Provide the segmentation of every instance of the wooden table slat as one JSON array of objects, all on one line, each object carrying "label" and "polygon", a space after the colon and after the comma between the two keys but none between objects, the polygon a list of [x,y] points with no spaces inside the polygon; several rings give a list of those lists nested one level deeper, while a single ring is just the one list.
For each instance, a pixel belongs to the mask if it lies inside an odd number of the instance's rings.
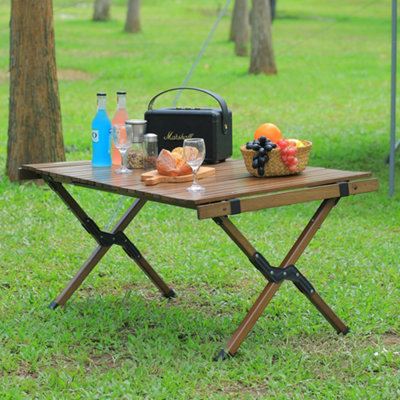
[{"label": "wooden table slat", "polygon": [[212,166],[216,169],[216,175],[199,180],[206,190],[200,194],[193,194],[185,190],[191,183],[162,183],[152,186],[146,186],[141,180],[142,169],[135,170],[130,174],[125,176],[113,173],[116,167],[93,168],[90,161],[81,161],[24,165],[21,170],[28,170],[43,176],[48,176],[57,181],[64,183],[68,183],[115,193],[191,208],[195,208],[203,204],[213,203],[234,198],[240,198],[296,189],[326,185],[341,181],[349,181],[371,176],[370,172],[354,171],[346,171],[316,167],[308,167],[300,174],[281,177],[261,178],[254,177],[247,172],[243,160],[229,160]]},{"label": "wooden table slat", "polygon": [[[243,212],[255,211],[263,209],[311,201],[341,197],[339,183],[331,184],[304,189],[297,189],[290,191],[269,194],[247,198],[240,200],[240,211]],[[233,214],[232,205],[231,201],[222,201],[203,205],[197,207],[199,219],[212,218],[220,216],[229,215]],[[349,195],[365,193],[378,190],[378,180],[373,178],[357,181],[349,182]]]}]

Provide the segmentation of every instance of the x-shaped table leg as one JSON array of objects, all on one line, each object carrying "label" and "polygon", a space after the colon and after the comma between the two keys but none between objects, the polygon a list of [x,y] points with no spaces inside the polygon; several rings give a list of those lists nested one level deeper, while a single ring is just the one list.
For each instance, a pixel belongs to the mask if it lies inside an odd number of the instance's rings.
[{"label": "x-shaped table leg", "polygon": [[[215,360],[224,359],[235,354],[237,350],[279,288],[282,281],[286,279],[291,279],[299,289],[312,303],[335,329],[339,333],[345,334],[349,332],[349,329],[317,293],[312,286],[293,264],[297,261],[333,207],[337,204],[338,199],[328,199],[324,200],[299,237],[280,265],[279,269],[271,266],[255,249],[238,229],[232,223],[227,216],[214,218],[214,221],[219,225],[247,256],[250,260],[263,274],[269,281],[267,285],[249,311],[242,322],[225,347],[215,358]],[[282,279],[276,279],[276,275],[280,275]]]},{"label": "x-shaped table leg", "polygon": [[61,293],[48,307],[54,309],[59,306],[63,306],[70,297],[79,287],[85,279],[101,259],[114,244],[121,245],[124,250],[136,263],[167,298],[174,297],[175,293],[163,280],[151,266],[134,245],[126,236],[123,232],[124,230],[138,213],[147,201],[140,199],[135,200],[131,207],[125,213],[110,232],[102,232],[95,223],[78,204],[63,186],[62,184],[47,178],[46,182],[58,195],[71,210],[87,231],[95,238],[99,245]]}]

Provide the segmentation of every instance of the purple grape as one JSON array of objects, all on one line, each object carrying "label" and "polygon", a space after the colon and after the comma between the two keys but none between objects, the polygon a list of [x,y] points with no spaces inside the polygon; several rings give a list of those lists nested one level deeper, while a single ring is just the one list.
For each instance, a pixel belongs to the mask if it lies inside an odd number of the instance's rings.
[{"label": "purple grape", "polygon": [[258,138],[260,145],[264,146],[267,142],[267,138],[264,136],[262,136]]}]

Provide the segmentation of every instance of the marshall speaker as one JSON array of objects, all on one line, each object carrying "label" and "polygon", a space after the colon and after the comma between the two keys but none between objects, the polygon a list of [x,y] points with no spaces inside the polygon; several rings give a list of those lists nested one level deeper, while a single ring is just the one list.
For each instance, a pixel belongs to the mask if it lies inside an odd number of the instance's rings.
[{"label": "marshall speaker", "polygon": [[[147,132],[157,134],[158,138],[158,150],[165,149],[170,150],[183,145],[183,140],[187,138],[199,137],[204,139],[206,147],[206,153],[205,162],[210,163],[217,163],[223,161],[232,155],[232,113],[227,107],[226,102],[219,96],[207,90],[196,88],[172,88],[158,94],[151,99],[144,117],[147,121]],[[153,109],[153,105],[157,97],[165,93],[177,90],[194,90],[202,92],[214,98],[219,104],[220,108],[180,107]]]}]

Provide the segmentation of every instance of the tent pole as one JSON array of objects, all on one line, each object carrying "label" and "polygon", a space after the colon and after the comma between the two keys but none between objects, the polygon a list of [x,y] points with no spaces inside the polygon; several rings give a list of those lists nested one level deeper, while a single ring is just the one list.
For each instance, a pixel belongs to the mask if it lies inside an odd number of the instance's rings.
[{"label": "tent pole", "polygon": [[396,89],[397,51],[397,0],[392,0],[392,54],[391,84],[391,107],[390,130],[390,147],[389,166],[390,170],[389,183],[389,196],[391,197],[394,193],[395,160],[396,144],[395,145],[396,117]]}]

